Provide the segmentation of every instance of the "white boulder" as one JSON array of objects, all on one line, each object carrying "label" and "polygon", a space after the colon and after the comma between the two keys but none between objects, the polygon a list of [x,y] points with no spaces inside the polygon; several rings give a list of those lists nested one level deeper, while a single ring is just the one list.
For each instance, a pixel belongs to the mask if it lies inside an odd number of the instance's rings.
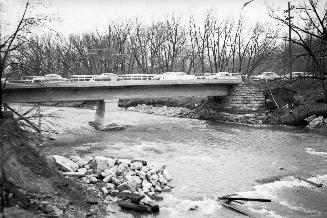
[{"label": "white boulder", "polygon": [[116,165],[112,167],[109,167],[102,172],[101,174],[104,178],[105,177],[114,173],[116,173],[118,166]]},{"label": "white boulder", "polygon": [[167,180],[167,181],[171,181],[172,179],[172,178],[166,169],[163,169],[162,173],[163,175]]},{"label": "white boulder", "polygon": [[56,166],[62,170],[66,172],[72,172],[76,171],[79,167],[78,164],[62,156],[58,155],[52,155],[53,160]]},{"label": "white boulder", "polygon": [[318,128],[322,126],[324,122],[324,120],[323,116],[320,116],[314,119],[308,123],[307,128],[312,129]]},{"label": "white boulder", "polygon": [[90,162],[88,161],[87,160],[82,158],[78,156],[70,156],[70,158],[71,160],[79,165],[79,167],[83,167],[83,166],[88,164]]},{"label": "white boulder", "polygon": [[142,170],[143,166],[143,163],[139,161],[138,161],[131,163],[131,169],[134,170]]},{"label": "white boulder", "polygon": [[152,185],[152,184],[145,180],[143,180],[142,183],[142,188],[144,193],[147,193],[151,191]]}]

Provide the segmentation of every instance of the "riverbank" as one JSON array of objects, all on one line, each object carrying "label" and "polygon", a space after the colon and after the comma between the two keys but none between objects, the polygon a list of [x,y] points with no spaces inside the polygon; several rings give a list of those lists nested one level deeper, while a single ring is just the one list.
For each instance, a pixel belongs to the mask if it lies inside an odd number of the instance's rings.
[{"label": "riverbank", "polygon": [[[241,196],[248,196],[266,198],[271,198],[275,201],[270,204],[246,204],[247,207],[259,215],[264,216],[295,214],[301,217],[311,217],[310,211],[319,211],[323,218],[327,213],[319,204],[313,205],[304,204],[301,200],[311,201],[318,198],[322,202],[327,199],[324,194],[327,181],[322,175],[327,173],[326,164],[327,151],[325,145],[327,140],[325,135],[311,132],[304,129],[299,129],[280,127],[269,127],[263,128],[183,118],[171,117],[134,112],[121,109],[112,114],[114,122],[128,125],[127,130],[105,132],[97,131],[87,123],[94,119],[94,110],[68,107],[42,107],[42,129],[43,147],[37,148],[46,156],[52,155],[71,156],[97,156],[116,157],[120,159],[144,160],[157,166],[165,165],[174,179],[170,185],[174,187],[171,192],[158,194],[164,199],[158,202],[160,213],[155,217],[243,217],[233,212],[225,209],[215,200],[218,196],[237,193]],[[309,185],[294,178],[295,174],[315,181],[317,175],[324,186],[318,190],[314,189]],[[131,217],[130,213],[115,207],[110,215],[115,217]],[[296,190],[308,193],[307,197],[300,197],[296,195]],[[306,208],[306,211],[297,210],[298,207]],[[317,196],[317,190],[322,196]]]},{"label": "riverbank", "polygon": [[177,107],[159,106],[149,105],[143,104],[130,107],[127,107],[126,110],[131,111],[157,115],[164,116],[172,117],[187,118],[204,120],[208,120],[222,122],[227,122],[240,124],[253,125],[263,125],[266,118],[265,114],[261,113],[241,113],[243,114],[232,113],[216,110],[208,106],[204,103],[196,108],[190,109],[183,107]]}]

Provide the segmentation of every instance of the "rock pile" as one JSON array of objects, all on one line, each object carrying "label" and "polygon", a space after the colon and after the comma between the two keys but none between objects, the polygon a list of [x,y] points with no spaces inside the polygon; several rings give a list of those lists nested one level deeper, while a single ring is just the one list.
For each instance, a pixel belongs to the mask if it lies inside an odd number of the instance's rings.
[{"label": "rock pile", "polygon": [[321,127],[325,125],[327,126],[327,117],[325,120],[323,116],[316,117],[318,116],[314,115],[313,115],[309,117],[304,120],[309,123],[307,125],[306,127],[310,129],[316,129]]},{"label": "rock pile", "polygon": [[[168,182],[172,180],[165,166],[157,168],[143,160],[134,160],[111,158],[101,156],[80,158],[79,156],[72,156],[68,159],[62,156],[56,155],[52,155],[51,158],[62,174],[68,177],[76,178],[85,184],[96,185],[102,192],[106,200],[116,202],[124,209],[131,209],[146,212],[157,212],[159,209],[157,205],[153,205],[152,199],[158,193],[169,190]],[[119,201],[120,198],[126,201]]]},{"label": "rock pile", "polygon": [[185,117],[185,118],[189,117],[193,110],[181,107],[173,107],[161,106],[159,107],[150,105],[140,104],[134,107],[128,107],[127,110],[132,111],[141,112],[150,114],[154,114],[159,115],[173,117]]}]

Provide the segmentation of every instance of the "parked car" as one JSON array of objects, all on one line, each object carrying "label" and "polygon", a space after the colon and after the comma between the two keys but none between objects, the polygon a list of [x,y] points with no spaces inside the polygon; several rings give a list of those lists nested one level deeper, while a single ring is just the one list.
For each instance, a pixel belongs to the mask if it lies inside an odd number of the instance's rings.
[{"label": "parked car", "polygon": [[113,73],[103,73],[99,75],[95,77],[94,77],[92,81],[118,81],[119,79],[118,80],[118,75]]},{"label": "parked car", "polygon": [[227,72],[218,72],[218,73],[211,75],[207,76],[207,79],[237,79],[237,76],[234,74]]},{"label": "parked car", "polygon": [[161,74],[159,79],[162,80],[189,80],[196,79],[195,75],[187,75],[186,73],[182,72],[168,72]]},{"label": "parked car", "polygon": [[33,83],[52,83],[65,82],[70,81],[66,78],[64,78],[57,74],[47,74],[44,76],[30,76],[29,78],[32,84]]},{"label": "parked car", "polygon": [[263,72],[262,74],[253,76],[253,78],[252,76],[253,80],[272,80],[279,79],[280,77],[280,76],[273,72]]},{"label": "parked car", "polygon": [[[292,72],[292,79],[298,78],[306,76],[308,76],[308,74],[304,72]],[[285,75],[281,78],[289,80],[290,78],[290,74],[287,74]]]},{"label": "parked car", "polygon": [[[37,83],[46,82],[46,80],[45,76],[31,76],[30,79],[31,79],[30,82],[33,83]],[[30,80],[25,80],[28,81]]]},{"label": "parked car", "polygon": [[66,78],[64,78],[57,74],[47,74],[43,77],[45,77],[46,82],[65,82],[69,80]]}]

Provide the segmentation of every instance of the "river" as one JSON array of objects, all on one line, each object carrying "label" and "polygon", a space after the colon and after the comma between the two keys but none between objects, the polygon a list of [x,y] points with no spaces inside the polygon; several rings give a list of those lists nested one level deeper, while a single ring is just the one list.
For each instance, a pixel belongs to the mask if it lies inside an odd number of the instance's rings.
[{"label": "river", "polygon": [[[51,136],[53,140],[48,141],[42,149],[46,154],[77,155],[99,155],[123,158],[142,159],[159,166],[166,165],[173,179],[170,185],[174,187],[171,192],[159,194],[165,199],[159,202],[161,212],[155,217],[242,217],[242,215],[224,208],[215,200],[218,196],[237,193],[241,196],[272,199],[272,203],[247,203],[243,205],[259,217],[327,217],[327,136],[323,133],[288,127],[246,126],[182,118],[166,117],[122,110],[111,114],[117,123],[128,125],[126,131],[100,132],[93,129],[87,122],[93,120],[95,111],[87,109],[44,107],[42,113],[47,116],[42,120],[46,135]],[[316,177],[311,180],[322,183],[324,187],[318,188],[293,177],[300,176],[304,178]],[[109,217],[131,217],[135,216],[128,213],[119,213]],[[199,209],[189,210],[191,205],[197,205]],[[142,217],[147,215],[137,215]]]}]

